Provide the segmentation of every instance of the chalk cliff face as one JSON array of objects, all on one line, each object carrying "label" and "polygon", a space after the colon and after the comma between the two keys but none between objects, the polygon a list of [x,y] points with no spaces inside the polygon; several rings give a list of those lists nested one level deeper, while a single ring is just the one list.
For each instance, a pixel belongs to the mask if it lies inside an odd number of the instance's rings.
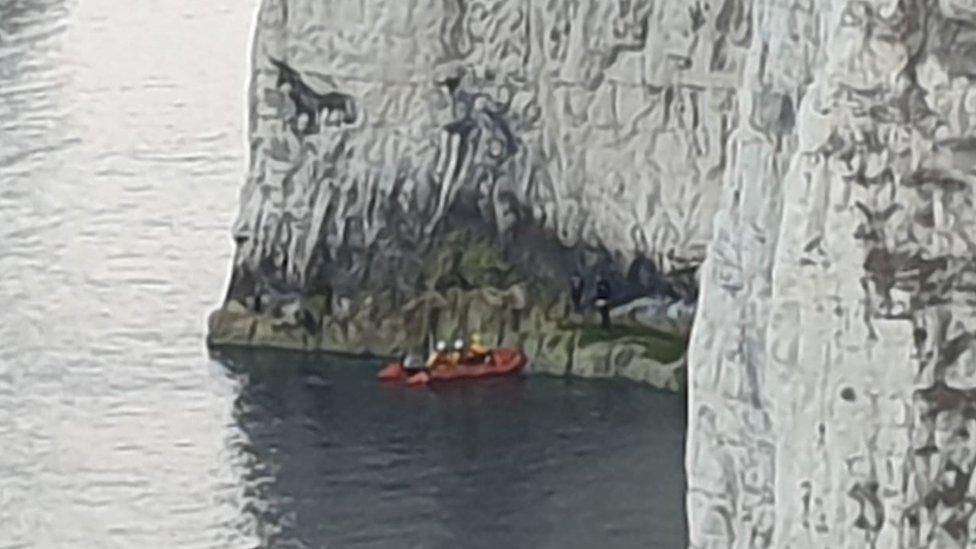
[{"label": "chalk cliff face", "polygon": [[[976,177],[976,4],[970,0],[918,1],[756,1],[751,3],[752,42],[738,98],[740,121],[728,142],[729,161],[710,251],[701,272],[702,291],[690,352],[689,505],[693,547],[969,547],[973,542],[976,376],[972,339],[976,328],[973,189]],[[755,118],[761,104],[777,97],[794,105],[790,128]]]},{"label": "chalk cliff face", "polygon": [[[688,312],[697,297],[697,315],[689,349],[688,509],[693,547],[964,547],[974,538],[976,442],[976,307],[976,214],[972,211],[976,166],[976,8],[974,0],[546,0],[265,0],[259,14],[254,47],[251,111],[252,162],[234,234],[239,246],[226,305],[211,317],[211,342],[387,353],[421,347],[428,340],[479,329],[494,343],[524,347],[538,369],[597,376],[621,375],[676,389],[682,382]],[[601,280],[610,288],[613,327],[601,328],[592,304]],[[288,82],[280,61],[300,79]]]},{"label": "chalk cliff face", "polygon": [[[599,376],[620,375],[675,389],[683,383],[685,341],[697,287],[694,274],[704,255],[727,161],[725,144],[736,118],[736,83],[749,42],[747,14],[735,3],[560,1],[490,0],[266,0],[259,11],[254,46],[250,125],[252,161],[234,234],[239,246],[226,306],[211,318],[211,341],[383,353],[400,352],[466,331],[480,331],[493,343],[526,348],[536,369]],[[609,287],[613,327],[602,329],[593,305],[602,281]]]}]

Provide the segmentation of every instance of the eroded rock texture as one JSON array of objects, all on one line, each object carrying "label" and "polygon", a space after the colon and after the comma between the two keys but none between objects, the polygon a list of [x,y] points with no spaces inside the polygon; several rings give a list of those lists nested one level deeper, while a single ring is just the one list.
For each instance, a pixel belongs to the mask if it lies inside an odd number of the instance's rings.
[{"label": "eroded rock texture", "polygon": [[[713,245],[702,271],[702,297],[690,352],[689,503],[693,547],[970,547],[975,541],[976,488],[971,483],[976,457],[976,361],[971,347],[974,330],[974,238],[973,185],[976,180],[976,4],[969,0],[777,1],[750,1],[752,42],[739,99],[740,122],[729,142],[729,161]],[[776,124],[760,115],[769,101],[792,105]]]},{"label": "eroded rock texture", "polygon": [[[234,235],[239,245],[226,306],[212,316],[211,341],[383,353],[413,349],[433,338],[479,329],[494,343],[524,347],[541,370],[599,376],[622,375],[673,388],[681,385],[683,337],[692,299],[699,302],[689,356],[688,510],[693,547],[967,547],[975,537],[973,470],[976,463],[976,358],[973,352],[976,231],[972,191],[976,173],[976,4],[971,0],[402,0],[266,0],[260,11],[254,47],[251,117],[252,165]],[[602,280],[611,288],[613,330],[602,329],[592,303]]]},{"label": "eroded rock texture", "polygon": [[[478,329],[493,342],[527,348],[537,369],[597,376],[621,375],[676,389],[683,383],[685,337],[696,292],[695,271],[703,258],[727,160],[725,144],[736,116],[736,83],[749,40],[749,17],[738,4],[585,0],[266,0],[260,10],[254,46],[250,125],[252,164],[234,234],[239,245],[226,306],[211,318],[211,341],[389,353],[420,347],[429,339]],[[593,305],[601,279],[609,284],[614,329],[602,330]]]}]

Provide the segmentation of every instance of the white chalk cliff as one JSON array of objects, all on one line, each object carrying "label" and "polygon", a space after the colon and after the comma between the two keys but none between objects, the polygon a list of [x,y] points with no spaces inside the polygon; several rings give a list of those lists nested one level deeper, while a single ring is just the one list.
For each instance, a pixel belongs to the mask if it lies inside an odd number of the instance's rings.
[{"label": "white chalk cliff", "polygon": [[[211,342],[396,354],[460,332],[482,331],[491,343],[527,349],[536,370],[591,376],[622,376],[677,390],[684,384],[687,323],[650,313],[681,308],[656,306],[660,298],[693,303],[696,291],[695,270],[704,257],[726,162],[724,144],[731,129],[744,20],[736,10],[715,13],[677,3],[664,10],[648,2],[494,1],[265,0],[259,12],[254,43],[250,125],[252,160],[234,233],[238,248],[226,305],[212,317]],[[603,282],[613,309],[613,330],[601,330],[594,305]]]},{"label": "white chalk cliff", "polygon": [[[688,504],[691,546],[714,548],[969,547],[976,539],[974,469],[976,465],[976,211],[976,0],[264,0],[255,29],[250,125],[251,165],[234,234],[238,248],[225,306],[211,317],[211,342],[386,353],[407,351],[435,338],[478,329],[493,343],[525,347],[538,370],[596,376],[624,376],[675,389],[688,379]],[[678,310],[698,298],[688,357],[681,358],[686,324],[655,311]],[[599,328],[592,302],[603,282],[614,305],[613,330]]]},{"label": "white chalk cliff", "polygon": [[[969,547],[973,542],[973,469],[976,464],[976,357],[973,353],[976,214],[972,208],[976,166],[976,4],[970,0],[916,1],[842,1],[752,2],[752,47],[737,97],[741,121],[728,144],[730,159],[712,241],[702,272],[701,296],[690,352],[689,490],[688,503],[693,547]],[[754,116],[761,100],[778,95],[796,104],[794,128],[778,136]]]}]

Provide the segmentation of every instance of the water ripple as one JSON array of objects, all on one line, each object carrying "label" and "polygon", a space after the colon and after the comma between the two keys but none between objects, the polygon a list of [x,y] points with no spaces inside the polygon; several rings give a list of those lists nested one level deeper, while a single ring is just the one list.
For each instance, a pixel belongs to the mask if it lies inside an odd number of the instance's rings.
[{"label": "water ripple", "polygon": [[[662,417],[680,425],[684,409],[679,398],[628,385],[567,384],[555,379],[508,380],[455,391],[409,391],[377,386],[371,372],[377,364],[288,354],[223,351],[210,358],[202,345],[206,314],[222,291],[232,250],[229,236],[246,161],[241,135],[246,73],[226,62],[242,58],[256,1],[133,0],[120,10],[118,0],[0,0],[0,299],[0,544],[4,547],[451,547],[479,538],[488,546],[594,546],[610,537],[621,546],[683,536],[680,504],[681,432],[648,428]],[[655,487],[633,481],[669,472]],[[651,532],[643,516],[665,516]],[[174,47],[208,55],[171,55]]]}]

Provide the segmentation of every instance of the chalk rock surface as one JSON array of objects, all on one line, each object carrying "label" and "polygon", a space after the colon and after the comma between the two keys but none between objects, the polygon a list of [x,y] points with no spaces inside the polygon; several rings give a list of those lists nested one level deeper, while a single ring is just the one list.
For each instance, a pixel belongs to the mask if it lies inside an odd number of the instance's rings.
[{"label": "chalk rock surface", "polygon": [[[594,376],[623,376],[677,389],[689,367],[688,504],[691,546],[714,548],[968,547],[976,537],[973,471],[976,464],[976,307],[976,216],[973,211],[976,154],[976,3],[972,0],[457,0],[265,0],[258,16],[254,46],[250,125],[252,161],[234,234],[238,248],[225,306],[211,316],[211,342],[385,353],[401,352],[464,332],[482,331],[490,343],[525,348],[539,370]],[[687,314],[698,299],[687,358],[682,357]],[[611,328],[602,327],[594,303],[607,296]]]},{"label": "chalk rock surface", "polygon": [[[968,547],[974,543],[974,487],[971,482],[976,458],[976,355],[973,351],[976,215],[973,210],[976,155],[976,4],[970,0],[919,1],[857,0],[757,0],[737,3],[749,14],[751,44],[738,103],[740,121],[729,141],[727,170],[712,243],[702,271],[701,297],[689,354],[690,416],[687,461],[692,546],[721,548]],[[762,114],[769,103],[791,104],[791,128],[771,123]]]},{"label": "chalk rock surface", "polygon": [[611,309],[646,298],[670,300],[673,312],[696,298],[695,271],[703,260],[726,163],[725,145],[735,117],[737,73],[748,46],[747,19],[735,9],[671,2],[476,0],[265,0],[257,17],[250,96],[251,164],[234,233],[238,248],[226,305],[211,317],[211,342],[397,354],[463,332],[481,331],[490,343],[526,348],[535,368],[557,373],[628,377],[675,389],[683,385],[687,324],[639,315],[613,319],[612,329],[603,329],[594,305],[603,281]]}]

